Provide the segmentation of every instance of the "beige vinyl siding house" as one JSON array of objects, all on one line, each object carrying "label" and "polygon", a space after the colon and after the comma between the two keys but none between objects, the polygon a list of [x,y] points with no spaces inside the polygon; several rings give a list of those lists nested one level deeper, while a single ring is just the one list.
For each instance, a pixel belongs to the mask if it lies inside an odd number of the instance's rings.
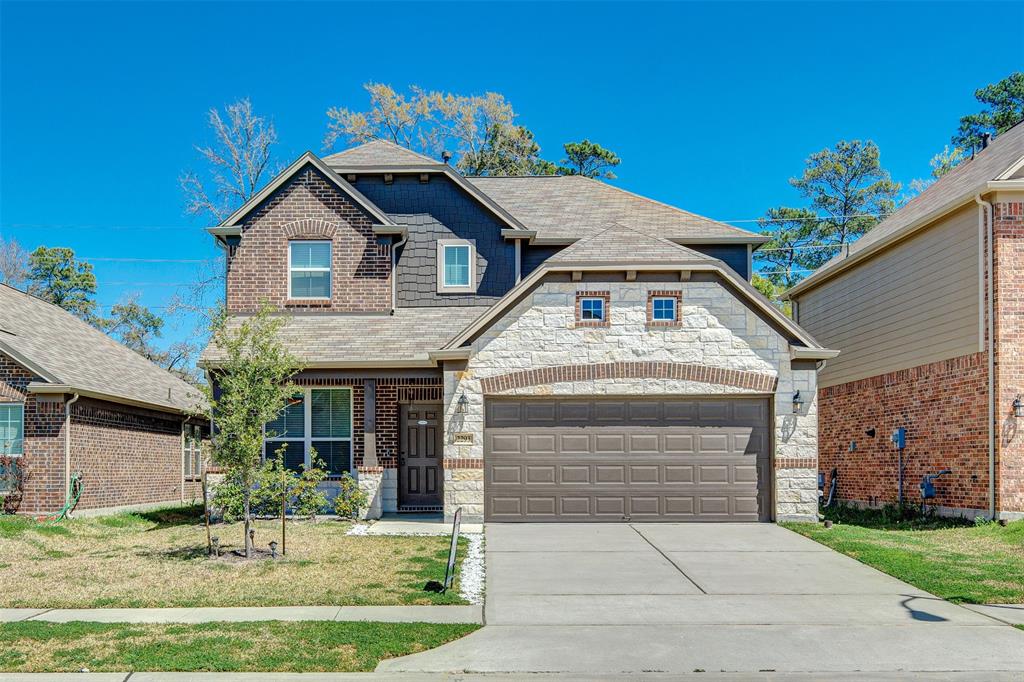
[{"label": "beige vinyl siding house", "polygon": [[980,282],[979,245],[976,208],[966,207],[944,217],[866,263],[833,278],[799,297],[796,307],[796,320],[818,338],[843,351],[819,373],[820,386],[826,387],[981,351],[979,301]]}]

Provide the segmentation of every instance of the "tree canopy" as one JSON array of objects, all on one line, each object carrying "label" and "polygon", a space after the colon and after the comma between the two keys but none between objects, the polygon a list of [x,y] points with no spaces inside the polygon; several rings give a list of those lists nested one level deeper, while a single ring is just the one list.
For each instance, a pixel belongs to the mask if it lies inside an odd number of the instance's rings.
[{"label": "tree canopy", "polygon": [[580,142],[570,142],[563,145],[566,156],[562,161],[563,166],[560,170],[565,174],[574,175],[580,175],[591,178],[613,179],[617,176],[610,169],[619,166],[621,160],[615,153],[594,142],[585,139]]},{"label": "tree canopy", "polygon": [[998,82],[978,89],[974,92],[975,98],[984,106],[981,111],[961,117],[958,129],[951,141],[954,147],[966,150],[980,148],[984,134],[999,135],[1024,119],[1024,72],[1015,72]]},{"label": "tree canopy", "polygon": [[97,289],[96,279],[91,264],[76,259],[73,250],[69,248],[40,246],[29,255],[27,280],[29,293],[65,309],[90,323],[95,322],[96,303],[94,299]]}]

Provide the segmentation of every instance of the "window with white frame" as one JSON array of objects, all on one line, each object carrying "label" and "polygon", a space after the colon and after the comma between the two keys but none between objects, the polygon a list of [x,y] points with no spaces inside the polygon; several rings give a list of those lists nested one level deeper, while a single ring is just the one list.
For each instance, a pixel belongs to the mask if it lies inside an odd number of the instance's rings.
[{"label": "window with white frame", "polygon": [[184,475],[187,480],[196,480],[202,476],[202,427],[197,424],[190,424],[186,423],[184,426]]},{"label": "window with white frame", "polygon": [[659,322],[672,322],[676,321],[677,313],[676,307],[677,299],[674,297],[654,297],[652,301],[652,320]]},{"label": "window with white frame", "polygon": [[475,248],[471,241],[451,239],[452,240],[438,240],[438,291],[443,293],[447,292],[452,293],[458,292],[465,293],[475,292],[476,288],[475,275]]},{"label": "window with white frame", "polygon": [[332,479],[352,470],[352,388],[343,387],[338,388],[307,388],[293,397],[278,417],[265,425],[265,437],[264,458],[275,458],[279,449],[285,445],[284,462],[286,467],[298,471],[304,466],[312,466],[311,455],[313,450]]},{"label": "window with white frame", "polygon": [[19,456],[23,454],[24,424],[24,411],[22,403],[0,403],[0,456]]},{"label": "window with white frame", "polygon": [[331,242],[302,240],[289,242],[289,299],[331,299]]}]

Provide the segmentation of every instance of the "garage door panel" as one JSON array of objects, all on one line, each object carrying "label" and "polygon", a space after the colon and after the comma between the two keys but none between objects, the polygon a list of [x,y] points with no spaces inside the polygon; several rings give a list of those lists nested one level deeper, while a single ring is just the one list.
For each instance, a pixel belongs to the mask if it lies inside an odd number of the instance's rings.
[{"label": "garage door panel", "polygon": [[494,521],[619,521],[638,518],[647,521],[767,521],[768,496],[760,482],[770,480],[768,401],[763,399],[682,399],[656,400],[642,398],[488,399],[485,414],[485,518]]}]

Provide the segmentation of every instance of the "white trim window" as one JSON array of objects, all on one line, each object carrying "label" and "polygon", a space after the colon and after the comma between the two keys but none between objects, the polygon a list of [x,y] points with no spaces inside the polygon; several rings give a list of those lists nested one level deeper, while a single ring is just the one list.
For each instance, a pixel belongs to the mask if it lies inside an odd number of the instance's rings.
[{"label": "white trim window", "polygon": [[353,418],[352,413],[352,389],[348,387],[307,388],[292,398],[277,418],[265,426],[264,458],[274,458],[278,449],[285,444],[284,459],[286,467],[298,471],[311,465],[311,451],[315,450],[330,478],[340,478],[343,473],[351,472],[353,468],[352,453]]},{"label": "white trim window", "polygon": [[330,241],[295,240],[289,242],[289,272],[288,295],[289,299],[304,300],[329,300],[331,296],[331,266],[332,246]]},{"label": "white trim window", "polygon": [[0,456],[20,456],[24,454],[24,408],[22,403],[0,403]]},{"label": "white trim window", "polygon": [[584,297],[580,299],[580,319],[585,322],[602,322],[606,321],[605,299],[602,297]]},{"label": "white trim window", "polygon": [[442,293],[476,293],[476,250],[472,241],[459,239],[445,239],[437,241],[437,292]]},{"label": "white trim window", "polygon": [[186,480],[192,481],[199,480],[202,475],[202,429],[200,425],[196,424],[185,423],[183,427],[184,473]]}]

